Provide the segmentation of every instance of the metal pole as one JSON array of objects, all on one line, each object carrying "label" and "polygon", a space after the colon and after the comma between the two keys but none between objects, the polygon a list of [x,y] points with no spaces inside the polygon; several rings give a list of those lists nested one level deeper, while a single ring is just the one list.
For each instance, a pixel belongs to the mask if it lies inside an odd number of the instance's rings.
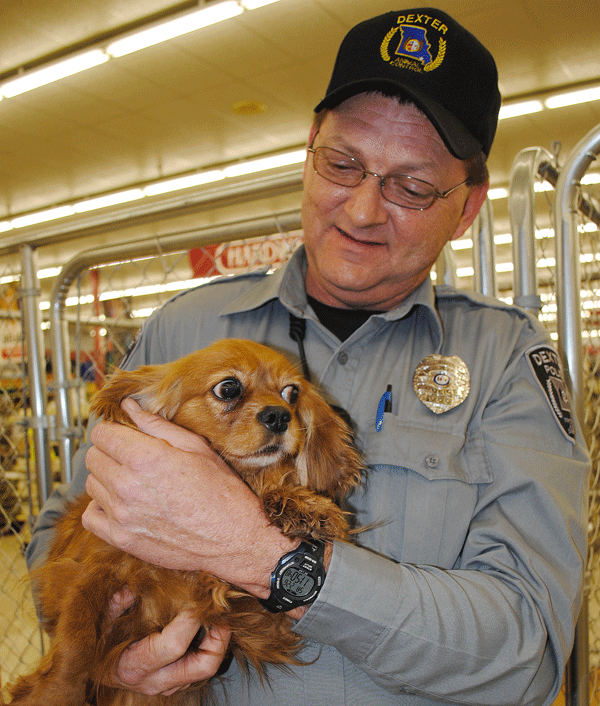
[{"label": "metal pole", "polygon": [[513,243],[514,279],[514,303],[538,315],[543,306],[537,288],[537,262],[535,248],[535,210],[533,185],[537,171],[537,166],[542,159],[550,159],[551,155],[540,147],[524,149],[515,158],[511,171],[509,190],[509,210]]},{"label": "metal pole", "polygon": [[[554,212],[557,266],[557,318],[559,351],[564,362],[573,399],[574,409],[583,427],[584,419],[584,390],[581,304],[580,242],[576,219],[579,195],[578,191],[580,180],[600,152],[600,125],[583,137],[570,154],[557,180]],[[576,627],[575,644],[568,667],[566,703],[570,706],[587,706],[589,702],[589,654],[587,614],[587,593],[584,591],[584,604]]]},{"label": "metal pole", "polygon": [[52,479],[48,438],[46,371],[40,309],[39,310],[40,292],[35,265],[35,253],[29,245],[22,245],[20,249],[22,274],[20,295],[23,312],[27,358],[27,375],[28,375],[32,416],[28,421],[28,425],[33,431],[33,436],[38,494],[38,501],[41,507],[48,497],[52,489]]},{"label": "metal pole", "polygon": [[495,255],[493,210],[491,200],[487,197],[472,226],[473,242],[474,286],[476,291],[489,296],[496,297],[498,293],[497,286],[495,264]]}]

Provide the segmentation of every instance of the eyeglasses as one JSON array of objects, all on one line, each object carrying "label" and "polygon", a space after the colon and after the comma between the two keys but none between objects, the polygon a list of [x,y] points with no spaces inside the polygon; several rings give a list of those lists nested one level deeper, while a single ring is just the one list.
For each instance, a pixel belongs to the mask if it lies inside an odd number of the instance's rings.
[{"label": "eyeglasses", "polygon": [[388,201],[405,208],[416,210],[424,210],[430,207],[437,198],[445,198],[461,186],[467,183],[468,179],[444,192],[438,192],[432,184],[408,175],[398,174],[391,174],[383,176],[367,170],[358,160],[340,151],[324,146],[315,148],[309,147],[307,151],[313,153],[313,164],[315,172],[332,183],[347,187],[355,187],[359,185],[366,179],[367,175],[372,175],[378,179],[382,196]]}]

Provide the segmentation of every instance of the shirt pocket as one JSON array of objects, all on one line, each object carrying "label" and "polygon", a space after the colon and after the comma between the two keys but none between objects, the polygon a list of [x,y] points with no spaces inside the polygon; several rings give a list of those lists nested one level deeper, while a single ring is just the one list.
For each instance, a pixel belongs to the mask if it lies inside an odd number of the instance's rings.
[{"label": "shirt pocket", "polygon": [[369,468],[365,484],[353,500],[359,525],[368,526],[368,530],[358,535],[359,542],[398,561],[452,568],[458,559],[476,506],[479,486],[490,482],[492,477],[483,442],[478,434],[459,433],[443,424],[416,426],[414,421],[402,420],[391,414],[385,414],[381,432],[370,432],[365,439],[364,453]]}]

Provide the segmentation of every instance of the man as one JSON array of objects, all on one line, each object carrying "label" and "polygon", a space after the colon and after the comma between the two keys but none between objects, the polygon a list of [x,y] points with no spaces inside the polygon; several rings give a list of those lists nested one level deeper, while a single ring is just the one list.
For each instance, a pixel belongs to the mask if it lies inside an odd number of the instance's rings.
[{"label": "man", "polygon": [[[240,675],[234,663],[214,686],[218,703],[290,706],[428,704],[440,701],[479,704],[550,704],[560,687],[580,603],[585,539],[588,459],[576,423],[556,411],[544,384],[551,372],[541,362],[553,356],[546,332],[522,310],[430,283],[429,272],[445,244],[466,232],[488,191],[484,162],[492,143],[500,103],[494,61],[478,41],[446,14],[431,8],[386,13],[353,28],[341,46],[329,87],[310,132],[303,203],[304,248],[272,276],[259,273],[221,281],[178,295],[148,321],[125,367],[169,361],[222,337],[250,337],[295,355],[298,350],[289,336],[290,315],[305,320],[306,363],[331,400],[348,411],[369,467],[364,485],[347,500],[360,525],[372,527],[352,545],[335,543],[324,548],[325,584],[311,605],[294,605],[295,630],[305,638],[304,664],[285,673],[272,669],[270,686]],[[93,499],[83,519],[86,528],[137,556],[171,568],[208,570],[263,599],[279,599],[270,581],[283,556],[299,547],[268,524],[255,496],[198,437],[144,412],[130,399],[124,403],[141,432],[104,423],[95,426],[85,468],[80,462],[71,494],[87,489]],[[203,654],[184,654],[199,625],[183,614],[162,632],[133,646],[122,658],[113,680],[136,691],[168,694],[220,669],[229,635],[216,631],[205,638]],[[30,551],[30,562],[42,552],[63,497],[60,491],[40,518]],[[115,615],[133,598],[125,591],[114,599]],[[377,411],[389,384],[387,411]]]}]

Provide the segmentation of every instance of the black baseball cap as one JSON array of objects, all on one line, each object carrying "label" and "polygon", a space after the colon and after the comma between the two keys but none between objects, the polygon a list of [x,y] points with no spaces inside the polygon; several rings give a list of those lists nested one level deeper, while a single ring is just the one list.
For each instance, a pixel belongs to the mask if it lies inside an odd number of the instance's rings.
[{"label": "black baseball cap", "polygon": [[498,87],[498,75],[495,62],[489,51],[469,32],[447,14],[433,7],[389,12],[358,24],[346,35],[340,47],[326,95],[315,109],[334,108],[349,97],[365,91],[378,90],[389,95],[406,95],[428,117],[453,155],[461,159],[468,159],[481,150],[488,156],[495,135],[501,99]]}]

